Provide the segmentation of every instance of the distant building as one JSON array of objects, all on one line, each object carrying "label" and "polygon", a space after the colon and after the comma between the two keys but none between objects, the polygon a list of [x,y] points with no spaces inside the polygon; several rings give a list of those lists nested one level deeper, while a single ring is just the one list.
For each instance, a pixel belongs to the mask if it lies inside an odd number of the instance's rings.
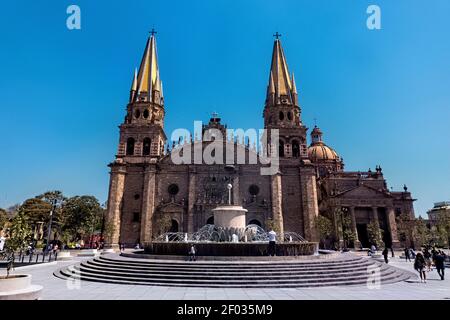
[{"label": "distant building", "polygon": [[440,215],[445,213],[450,214],[450,201],[444,201],[442,202],[438,202],[434,203],[434,207],[428,211],[427,211],[429,223],[432,224],[436,222],[439,216]]}]

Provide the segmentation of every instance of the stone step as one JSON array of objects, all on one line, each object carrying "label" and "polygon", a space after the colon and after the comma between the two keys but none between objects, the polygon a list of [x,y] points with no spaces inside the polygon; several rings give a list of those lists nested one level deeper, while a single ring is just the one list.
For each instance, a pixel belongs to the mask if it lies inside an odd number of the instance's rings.
[{"label": "stone step", "polygon": [[334,264],[314,264],[292,263],[279,265],[270,263],[260,264],[221,264],[217,265],[200,263],[196,261],[181,264],[179,263],[161,263],[155,262],[144,264],[131,264],[126,261],[121,261],[98,259],[94,259],[95,263],[112,264],[118,266],[122,265],[125,266],[133,266],[144,268],[150,268],[154,267],[163,268],[196,268],[203,269],[207,267],[213,269],[213,268],[218,269],[226,268],[229,270],[237,270],[268,267],[276,269],[304,268],[316,268],[321,267],[328,268],[359,265],[364,264],[370,264],[375,262],[373,260],[365,259],[359,259],[355,261],[349,261],[345,260],[333,263]]},{"label": "stone step", "polygon": [[219,267],[222,265],[226,265],[230,267],[237,266],[243,266],[247,267],[265,265],[267,264],[279,266],[296,265],[303,265],[307,266],[314,265],[333,265],[343,263],[352,263],[363,261],[369,259],[356,256],[330,260],[326,259],[320,260],[314,260],[306,262],[301,260],[297,261],[287,260],[289,261],[254,261],[250,262],[236,261],[219,261],[215,262],[205,261],[188,261],[166,260],[144,260],[134,261],[137,259],[117,257],[119,259],[100,256],[94,260],[98,261],[102,261],[118,263],[125,263],[129,265],[139,265],[143,266],[156,265],[160,266],[171,265],[177,265],[181,266],[184,265],[189,266],[194,263],[199,265],[215,267]]},{"label": "stone step", "polygon": [[[214,283],[210,281],[202,283],[194,282],[196,283],[181,281],[183,282],[170,282],[164,281],[160,282],[154,281],[144,281],[141,279],[122,279],[117,277],[113,278],[104,277],[100,278],[95,275],[87,274],[78,274],[74,270],[70,271],[63,271],[54,275],[62,279],[76,279],[96,282],[121,284],[136,285],[172,286],[185,287],[201,287],[224,288],[260,288],[279,287],[288,288],[311,287],[354,285],[367,285],[368,277],[360,278],[355,278],[336,281],[337,280],[327,280],[319,279],[307,281],[283,281],[247,282],[231,283],[227,282],[221,283]],[[388,276],[382,277],[381,284],[395,283],[395,282],[407,280],[410,276],[406,277],[404,274],[396,272]]]},{"label": "stone step", "polygon": [[300,266],[292,265],[284,267],[279,267],[270,265],[246,267],[242,266],[238,268],[236,267],[231,267],[224,265],[219,268],[213,268],[209,266],[196,265],[195,263],[188,266],[181,266],[171,265],[159,266],[155,265],[151,266],[140,266],[138,267],[125,264],[105,263],[94,260],[87,262],[93,265],[102,266],[107,266],[127,269],[142,270],[177,270],[181,271],[196,270],[200,271],[209,270],[225,270],[229,272],[255,271],[262,270],[272,271],[287,270],[287,271],[294,270],[320,270],[324,269],[329,270],[338,270],[350,268],[365,267],[373,265],[379,265],[379,263],[374,261],[366,261],[356,264],[344,264],[333,266],[313,266],[315,265],[307,266]]},{"label": "stone step", "polygon": [[[183,279],[223,279],[238,280],[242,279],[246,280],[253,279],[270,279],[299,278],[305,279],[321,277],[324,278],[344,278],[360,276],[369,276],[369,273],[365,269],[357,272],[344,272],[328,273],[324,272],[320,273],[302,273],[254,274],[241,275],[208,273],[200,274],[202,273],[190,274],[160,273],[124,272],[101,269],[101,270],[83,267],[84,266],[73,266],[77,270],[81,273],[86,272],[97,274],[116,276],[127,277],[152,278]],[[390,273],[392,269],[387,268],[383,269],[380,269],[380,272],[386,274]]]},{"label": "stone step", "polygon": [[367,271],[369,267],[380,268],[381,283],[392,283],[407,280],[412,274],[375,261],[374,259],[368,259],[346,254],[332,260],[308,262],[281,262],[276,261],[258,262],[222,262],[218,263],[204,262],[157,261],[153,260],[147,261],[127,259],[117,256],[100,257],[85,261],[78,264],[63,268],[53,274],[59,278],[72,280],[74,279],[107,283],[139,285],[192,287],[249,288],[281,287],[285,288],[354,285],[366,285],[371,276]]},{"label": "stone step", "polygon": [[100,270],[115,270],[123,272],[161,273],[192,274],[228,274],[232,275],[249,274],[265,274],[288,273],[319,273],[324,272],[329,273],[333,271],[349,273],[359,271],[367,271],[368,268],[380,266],[376,264],[359,265],[355,267],[354,266],[342,268],[293,268],[284,270],[276,269],[269,269],[265,268],[248,270],[244,269],[237,270],[229,270],[225,268],[219,269],[199,268],[159,268],[155,267],[151,268],[135,268],[131,267],[125,268],[122,266],[118,266],[94,263],[88,260],[87,263],[82,262],[82,266],[89,268]]}]

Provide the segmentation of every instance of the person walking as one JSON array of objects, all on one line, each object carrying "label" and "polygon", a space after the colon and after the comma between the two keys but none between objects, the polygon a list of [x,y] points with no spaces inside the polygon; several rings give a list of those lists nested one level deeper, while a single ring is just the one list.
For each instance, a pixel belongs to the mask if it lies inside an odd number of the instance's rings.
[{"label": "person walking", "polygon": [[444,280],[445,272],[445,255],[443,251],[439,251],[435,256],[435,266],[438,273],[441,278],[441,280]]},{"label": "person walking", "polygon": [[426,262],[424,257],[422,253],[420,252],[419,251],[416,255],[414,263],[414,269],[419,272],[420,278],[422,283],[426,283],[426,271],[425,273]]},{"label": "person walking", "polygon": [[423,253],[423,257],[424,257],[427,268],[427,272],[432,271],[431,265],[432,265],[431,257],[432,257],[431,253],[429,252],[428,248],[426,248]]},{"label": "person walking", "polygon": [[404,251],[405,257],[405,261],[408,262],[408,261],[411,262],[410,250],[409,248],[405,248]]},{"label": "person walking", "polygon": [[196,261],[196,250],[194,244],[192,244],[189,251],[188,256],[189,254],[189,261]]},{"label": "person walking", "polygon": [[384,258],[385,263],[388,264],[389,260],[388,259],[389,251],[387,247],[385,247],[385,248],[382,253],[382,254]]},{"label": "person walking", "polygon": [[269,240],[268,252],[269,256],[275,256],[276,254],[276,232],[271,228],[268,234]]},{"label": "person walking", "polygon": [[391,245],[390,250],[391,250],[392,258],[394,258],[395,257],[393,248]]}]

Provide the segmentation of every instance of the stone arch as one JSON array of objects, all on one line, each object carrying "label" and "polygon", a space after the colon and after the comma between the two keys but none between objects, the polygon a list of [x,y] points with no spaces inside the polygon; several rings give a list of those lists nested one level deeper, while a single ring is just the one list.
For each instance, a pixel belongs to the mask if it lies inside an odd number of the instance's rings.
[{"label": "stone arch", "polygon": [[300,142],[297,140],[292,140],[292,155],[295,159],[296,158],[300,157]]},{"label": "stone arch", "polygon": [[127,139],[126,146],[126,155],[134,155],[135,139],[131,137]]},{"label": "stone arch", "polygon": [[145,156],[149,156],[151,152],[151,139],[147,137],[143,139],[143,155]]},{"label": "stone arch", "polygon": [[206,224],[214,224],[214,216],[211,216],[207,219]]},{"label": "stone arch", "polygon": [[179,232],[179,224],[177,220],[176,219],[172,219],[171,222],[171,226],[169,230],[169,232]]},{"label": "stone arch", "polygon": [[285,145],[285,142],[281,139],[279,139],[279,153],[278,151],[279,157],[284,157],[285,155],[284,149]]},{"label": "stone arch", "polygon": [[249,226],[251,224],[257,225],[261,227],[262,227],[262,226],[261,222],[257,219],[253,219],[248,222]]}]

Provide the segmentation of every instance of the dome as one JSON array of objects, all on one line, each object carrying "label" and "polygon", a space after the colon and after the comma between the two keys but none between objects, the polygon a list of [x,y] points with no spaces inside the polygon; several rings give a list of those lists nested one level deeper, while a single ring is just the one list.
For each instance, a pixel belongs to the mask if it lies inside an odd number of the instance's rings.
[{"label": "dome", "polygon": [[339,157],[335,150],[334,150],[326,145],[322,142],[318,142],[313,144],[308,148],[308,156],[311,161],[316,162],[314,161],[331,160],[339,160]]}]

